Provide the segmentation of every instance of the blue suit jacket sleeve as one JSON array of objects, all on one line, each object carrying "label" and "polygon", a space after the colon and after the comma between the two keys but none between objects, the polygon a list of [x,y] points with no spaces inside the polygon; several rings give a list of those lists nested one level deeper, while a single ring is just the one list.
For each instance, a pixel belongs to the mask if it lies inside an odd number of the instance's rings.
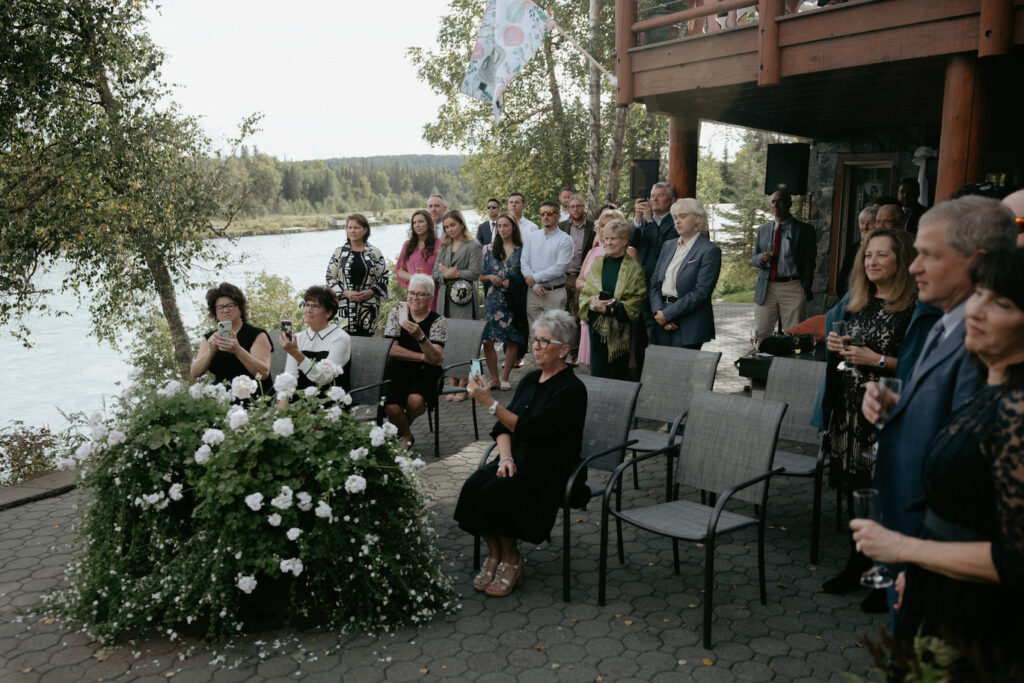
[{"label": "blue suit jacket sleeve", "polygon": [[[691,252],[688,256],[689,262],[680,267],[677,279],[677,290],[680,281],[689,276],[692,267],[696,267],[697,272],[695,286],[687,291],[677,291],[678,300],[663,309],[663,314],[669,321],[675,321],[700,305],[709,302],[718,280],[721,268],[721,249],[702,238],[699,253],[695,255]],[[673,243],[667,243],[662,253],[664,258],[667,246]],[[672,260],[670,252],[668,260]],[[665,261],[666,269],[669,261]],[[698,261],[695,265],[692,261]]]}]

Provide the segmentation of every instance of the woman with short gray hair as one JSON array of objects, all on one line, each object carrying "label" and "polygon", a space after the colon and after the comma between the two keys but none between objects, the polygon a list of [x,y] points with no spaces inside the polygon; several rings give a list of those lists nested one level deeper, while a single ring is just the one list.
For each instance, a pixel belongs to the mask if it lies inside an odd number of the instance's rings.
[{"label": "woman with short gray hair", "polygon": [[498,420],[491,432],[500,456],[471,475],[462,488],[454,515],[461,528],[470,533],[479,534],[487,543],[489,555],[473,581],[474,588],[494,597],[508,595],[522,580],[527,559],[518,550],[517,539],[540,544],[549,535],[562,502],[568,478],[579,463],[587,401],[586,388],[566,362],[575,325],[573,318],[563,310],[545,311],[535,320],[530,343],[538,369],[525,375],[519,383],[510,405],[505,409],[494,399],[484,377],[470,375],[468,382],[469,394]]}]

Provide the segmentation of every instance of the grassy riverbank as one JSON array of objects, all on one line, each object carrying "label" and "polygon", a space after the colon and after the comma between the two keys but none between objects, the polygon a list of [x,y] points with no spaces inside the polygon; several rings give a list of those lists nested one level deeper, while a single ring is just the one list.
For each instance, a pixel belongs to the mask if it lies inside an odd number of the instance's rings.
[{"label": "grassy riverbank", "polygon": [[[338,229],[344,225],[345,214],[319,215],[304,215],[275,214],[258,217],[236,218],[227,230],[226,236],[235,237],[276,234],[287,232],[308,232],[322,230]],[[412,207],[390,210],[378,215],[364,213],[373,225],[384,225],[408,223],[414,210],[424,207]],[[222,228],[225,222],[214,220],[214,227]]]}]

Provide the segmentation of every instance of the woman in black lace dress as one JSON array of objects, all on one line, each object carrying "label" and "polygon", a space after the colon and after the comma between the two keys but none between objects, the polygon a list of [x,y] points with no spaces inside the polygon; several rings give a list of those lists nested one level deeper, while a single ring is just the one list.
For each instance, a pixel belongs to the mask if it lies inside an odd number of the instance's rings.
[{"label": "woman in black lace dress", "polygon": [[[830,330],[827,339],[827,373],[819,394],[821,411],[811,421],[826,431],[825,446],[831,457],[829,484],[849,500],[853,490],[871,486],[874,461],[870,454],[878,432],[860,413],[864,382],[876,381],[882,376],[896,376],[902,368],[914,365],[901,352],[901,346],[915,311],[917,288],[907,268],[915,255],[909,234],[901,230],[880,229],[869,233],[858,249],[856,263],[862,264],[851,273],[849,290],[826,318],[828,326],[837,321],[845,321],[849,329],[845,340]],[[851,545],[850,556],[846,566],[839,575],[825,582],[824,591],[832,593],[844,593],[859,587],[859,575],[871,565]],[[867,603],[865,609],[874,609],[874,604]]]},{"label": "woman in black lace dress", "polygon": [[[982,649],[1000,649],[1004,657],[1024,663],[1024,454],[1024,249],[994,251],[979,256],[970,269],[976,292],[967,301],[965,347],[981,362],[987,382],[932,440],[922,466],[926,508],[922,538],[910,538],[867,520],[852,520],[853,537],[865,554],[879,562],[910,563],[906,575],[897,579],[898,608],[897,636],[909,640],[919,629],[928,634],[943,635]],[[991,650],[984,655],[988,661],[1000,661]]]}]

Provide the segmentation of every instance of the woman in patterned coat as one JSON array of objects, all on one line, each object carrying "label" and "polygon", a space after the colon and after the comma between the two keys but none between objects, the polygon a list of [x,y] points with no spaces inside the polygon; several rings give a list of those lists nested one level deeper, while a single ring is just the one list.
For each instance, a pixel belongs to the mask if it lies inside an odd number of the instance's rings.
[{"label": "woman in patterned coat", "polygon": [[338,323],[349,335],[362,336],[375,336],[380,305],[387,296],[389,272],[386,261],[381,251],[368,243],[371,231],[367,219],[362,214],[356,213],[347,217],[347,242],[335,251],[328,265],[326,276],[327,284],[336,292],[339,302]]}]

